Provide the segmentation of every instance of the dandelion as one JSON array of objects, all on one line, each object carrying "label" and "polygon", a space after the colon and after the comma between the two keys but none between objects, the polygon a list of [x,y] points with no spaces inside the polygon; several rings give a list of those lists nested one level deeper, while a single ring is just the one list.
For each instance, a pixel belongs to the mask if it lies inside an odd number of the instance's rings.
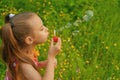
[{"label": "dandelion", "polygon": [[63,68],[63,72],[64,71],[67,69]]},{"label": "dandelion", "polygon": [[119,70],[119,68],[116,64],[115,68],[116,66],[116,70]]},{"label": "dandelion", "polygon": [[71,47],[73,50],[75,48],[73,44]]},{"label": "dandelion", "polygon": [[48,42],[50,42],[52,41],[48,39]]},{"label": "dandelion", "polygon": [[43,3],[43,7],[45,7],[45,3]]},{"label": "dandelion", "polygon": [[63,41],[64,42],[66,42],[65,38]]},{"label": "dandelion", "polygon": [[74,14],[74,12],[70,12],[70,14]]},{"label": "dandelion", "polygon": [[49,6],[51,3],[52,2],[48,2]]},{"label": "dandelion", "polygon": [[47,51],[45,47],[44,50],[45,51]]},{"label": "dandelion", "polygon": [[43,13],[46,13],[45,9],[44,11],[43,9]]},{"label": "dandelion", "polygon": [[29,0],[29,2],[32,2],[32,0]]},{"label": "dandelion", "polygon": [[87,61],[86,60],[86,64],[89,64],[91,62]]},{"label": "dandelion", "polygon": [[70,42],[71,38],[68,38],[68,42]]},{"label": "dandelion", "polygon": [[108,46],[105,47],[108,51],[109,47]]},{"label": "dandelion", "polygon": [[62,72],[59,72],[60,78],[62,78]]},{"label": "dandelion", "polygon": [[95,68],[98,69],[98,65],[96,65]]},{"label": "dandelion", "polygon": [[98,80],[100,80],[99,76],[97,79]]},{"label": "dandelion", "polygon": [[115,44],[114,42],[114,46],[117,46],[116,42]]},{"label": "dandelion", "polygon": [[65,15],[63,14],[62,12],[60,15],[61,17]]},{"label": "dandelion", "polygon": [[70,67],[72,68],[73,67],[70,63]]},{"label": "dandelion", "polygon": [[61,26],[60,31],[63,31],[64,29],[64,27],[62,27]]},{"label": "dandelion", "polygon": [[115,76],[113,76],[112,79],[115,80]]},{"label": "dandelion", "polygon": [[106,43],[104,42],[103,40],[102,44]]}]

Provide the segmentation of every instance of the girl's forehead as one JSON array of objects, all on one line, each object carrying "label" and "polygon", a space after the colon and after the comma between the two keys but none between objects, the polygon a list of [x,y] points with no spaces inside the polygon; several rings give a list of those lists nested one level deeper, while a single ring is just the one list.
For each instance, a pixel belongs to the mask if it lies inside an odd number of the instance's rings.
[{"label": "girl's forehead", "polygon": [[43,23],[40,17],[38,16],[34,16],[29,20],[31,25],[42,25]]}]

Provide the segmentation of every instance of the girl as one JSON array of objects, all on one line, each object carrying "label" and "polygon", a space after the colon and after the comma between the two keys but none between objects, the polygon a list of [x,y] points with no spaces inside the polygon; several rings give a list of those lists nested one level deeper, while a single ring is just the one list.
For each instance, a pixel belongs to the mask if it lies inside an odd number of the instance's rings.
[{"label": "girl", "polygon": [[[41,62],[39,66],[38,65],[39,63],[38,61],[37,63],[35,52],[34,50],[36,45],[40,43],[44,43],[47,39],[49,33],[48,32],[48,28],[47,28],[43,25],[42,21],[38,15],[34,13],[30,12],[26,12],[10,17],[12,16],[6,17],[5,25],[2,28],[1,32],[3,44],[3,51],[2,55],[3,59],[7,65],[6,80],[54,80],[54,71],[56,60],[55,58],[58,53],[60,52],[61,46],[61,40],[62,39],[58,38],[58,41],[55,45],[52,38],[51,40],[51,44],[48,52],[48,56],[47,61],[43,62]],[[41,76],[38,71],[38,67],[41,65],[47,66],[46,67],[46,71],[44,75],[45,76]]]}]

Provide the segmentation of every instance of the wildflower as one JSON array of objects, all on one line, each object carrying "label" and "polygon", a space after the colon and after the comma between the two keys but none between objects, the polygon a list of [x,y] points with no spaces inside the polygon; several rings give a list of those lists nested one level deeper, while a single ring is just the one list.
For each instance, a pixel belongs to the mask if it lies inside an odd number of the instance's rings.
[{"label": "wildflower", "polygon": [[114,46],[117,46],[116,42],[115,44],[114,42]]},{"label": "wildflower", "polygon": [[65,38],[63,41],[64,42],[66,42]]},{"label": "wildflower", "polygon": [[119,68],[116,64],[115,68],[116,66],[116,70],[119,70]]},{"label": "wildflower", "polygon": [[70,63],[70,67],[74,67],[71,65]]},{"label": "wildflower", "polygon": [[77,70],[76,68],[76,73],[79,73],[80,72],[80,68],[78,68]]},{"label": "wildflower", "polygon": [[86,60],[86,64],[89,64],[91,62],[87,61]]},{"label": "wildflower", "polygon": [[95,68],[98,69],[98,65],[96,65]]},{"label": "wildflower", "polygon": [[71,38],[68,38],[68,42],[70,42]]},{"label": "wildflower", "polygon": [[60,15],[61,17],[65,15],[63,14],[62,12]]},{"label": "wildflower", "polygon": [[43,9],[43,13],[46,13],[45,9],[44,11]]},{"label": "wildflower", "polygon": [[49,6],[51,3],[52,2],[48,2]]},{"label": "wildflower", "polygon": [[29,0],[29,2],[32,2],[32,0]]},{"label": "wildflower", "polygon": [[45,51],[47,51],[45,47],[44,50]]},{"label": "wildflower", "polygon": [[74,14],[74,12],[70,12],[70,14]]},{"label": "wildflower", "polygon": [[43,7],[45,7],[45,3],[43,3]]},{"label": "wildflower", "polygon": [[71,47],[73,50],[75,48],[73,44]]},{"label": "wildflower", "polygon": [[108,46],[104,47],[108,50],[109,47]]},{"label": "wildflower", "polygon": [[60,78],[62,78],[62,72],[59,72]]},{"label": "wildflower", "polygon": [[67,69],[63,68],[63,72],[64,71]]}]

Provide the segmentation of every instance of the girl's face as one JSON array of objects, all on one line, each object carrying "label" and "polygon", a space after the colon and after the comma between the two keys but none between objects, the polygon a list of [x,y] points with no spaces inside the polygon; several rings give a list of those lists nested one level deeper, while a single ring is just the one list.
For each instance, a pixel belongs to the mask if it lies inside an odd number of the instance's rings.
[{"label": "girl's face", "polygon": [[39,16],[33,16],[31,19],[30,23],[32,27],[33,33],[33,43],[35,44],[44,43],[47,39],[49,33],[48,32],[48,28],[43,25],[42,21]]}]

